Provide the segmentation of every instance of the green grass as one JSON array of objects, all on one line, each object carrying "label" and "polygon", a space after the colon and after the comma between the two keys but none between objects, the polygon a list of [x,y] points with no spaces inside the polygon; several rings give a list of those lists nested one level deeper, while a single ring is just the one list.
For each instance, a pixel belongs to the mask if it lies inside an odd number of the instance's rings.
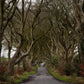
[{"label": "green grass", "polygon": [[34,71],[30,72],[28,72],[22,73],[24,74],[20,76],[20,78],[15,80],[14,83],[16,84],[21,82],[26,79],[31,75],[37,73]]},{"label": "green grass", "polygon": [[19,79],[14,81],[15,84],[19,83],[23,81],[23,79]]},{"label": "green grass", "polygon": [[63,81],[68,82],[79,84],[84,84],[84,77],[80,77],[72,76],[60,75],[59,73],[55,72],[54,71],[54,70],[50,69],[49,71],[53,76],[54,77],[59,80]]},{"label": "green grass", "polygon": [[38,69],[35,67],[32,68],[36,71]]},{"label": "green grass", "polygon": [[8,58],[3,57],[1,58],[3,63],[3,61],[6,62],[8,61]]},{"label": "green grass", "polygon": [[34,71],[28,72],[23,73],[23,75],[19,75],[17,78],[17,79],[14,80],[14,83],[17,84],[23,82],[23,80],[27,79],[30,75],[35,74],[37,69],[38,68],[34,67],[33,68]]},{"label": "green grass", "polygon": [[63,77],[57,73],[51,72],[50,72],[54,77],[62,81],[73,82],[73,80],[68,77],[64,77],[63,75]]}]

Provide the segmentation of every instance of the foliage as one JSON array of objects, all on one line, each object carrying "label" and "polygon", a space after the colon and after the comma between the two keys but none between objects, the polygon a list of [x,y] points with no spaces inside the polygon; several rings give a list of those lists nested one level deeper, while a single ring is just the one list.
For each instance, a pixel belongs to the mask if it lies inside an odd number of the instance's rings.
[{"label": "foliage", "polygon": [[7,68],[5,64],[1,64],[3,65],[0,65],[0,80],[2,81],[6,81],[7,73]]},{"label": "foliage", "polygon": [[74,71],[73,66],[70,64],[66,64],[65,67],[65,73],[67,76],[72,74]]},{"label": "foliage", "polygon": [[33,66],[33,70],[35,70],[36,72],[37,68],[38,67]]},{"label": "foliage", "polygon": [[79,71],[81,76],[84,77],[84,64],[80,64],[80,71]]},{"label": "foliage", "polygon": [[24,70],[23,69],[19,69],[19,71],[17,68],[14,72],[14,75],[21,74],[25,73],[24,72]]},{"label": "foliage", "polygon": [[57,79],[62,81],[74,83],[79,84],[83,84],[84,82],[84,78],[83,77],[79,77],[72,75],[74,76],[70,76],[62,75],[59,73],[58,72],[58,71],[53,70],[55,69],[50,69],[49,67],[49,72]]},{"label": "foliage", "polygon": [[35,74],[35,71],[31,71],[33,72],[27,72],[23,73],[22,77],[21,75],[19,79],[14,80],[15,84],[23,82],[23,80],[27,79],[29,75]]},{"label": "foliage", "polygon": [[58,67],[57,68],[57,69],[61,75],[65,75],[66,74],[65,71],[65,67],[64,66],[60,66]]},{"label": "foliage", "polygon": [[52,59],[51,63],[53,67],[54,66],[57,67],[58,66],[58,62],[57,57],[53,56]]}]

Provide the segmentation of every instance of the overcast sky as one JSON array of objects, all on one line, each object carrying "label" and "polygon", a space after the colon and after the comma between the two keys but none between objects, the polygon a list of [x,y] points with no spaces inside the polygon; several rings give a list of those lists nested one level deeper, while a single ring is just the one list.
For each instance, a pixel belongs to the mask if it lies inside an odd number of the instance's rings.
[{"label": "overcast sky", "polygon": [[[22,0],[20,0],[18,4],[18,7],[21,8],[21,4]],[[36,2],[36,0],[31,0],[32,2],[32,4]],[[27,1],[31,1],[29,0],[24,0]]]}]

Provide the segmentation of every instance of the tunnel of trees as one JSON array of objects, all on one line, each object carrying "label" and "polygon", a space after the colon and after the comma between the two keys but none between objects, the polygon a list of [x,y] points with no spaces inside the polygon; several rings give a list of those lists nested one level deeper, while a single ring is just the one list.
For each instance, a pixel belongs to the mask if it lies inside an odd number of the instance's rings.
[{"label": "tunnel of trees", "polygon": [[[52,67],[55,69],[59,69],[59,71],[67,75],[71,75],[75,72],[77,76],[84,76],[84,0],[0,0],[0,77],[2,80],[2,76],[6,71],[7,75],[14,75],[14,74],[16,67],[15,67],[16,65],[19,71],[22,64],[24,72],[25,71],[27,70],[27,71],[31,70],[32,66],[38,66],[40,63],[45,62],[46,62],[46,66]],[[4,55],[3,52],[4,54],[6,49],[7,50],[7,54]],[[14,52],[13,54],[11,53]]]}]

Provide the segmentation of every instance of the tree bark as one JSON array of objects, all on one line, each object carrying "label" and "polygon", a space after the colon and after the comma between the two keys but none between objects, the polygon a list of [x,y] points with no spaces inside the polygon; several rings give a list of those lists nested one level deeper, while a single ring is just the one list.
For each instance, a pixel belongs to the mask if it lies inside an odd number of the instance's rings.
[{"label": "tree bark", "polygon": [[14,67],[16,59],[19,57],[20,49],[21,49],[22,41],[19,43],[19,45],[16,51],[16,52],[13,57],[10,61],[8,66],[8,70],[10,75],[13,75],[14,71]]},{"label": "tree bark", "polygon": [[78,42],[79,43],[78,46],[80,59],[80,62],[84,63],[84,38],[79,37]]},{"label": "tree bark", "polygon": [[[83,64],[84,62],[84,17],[83,10],[81,10],[80,6],[78,4],[77,0],[73,0],[74,5],[75,9],[74,14],[75,12],[75,18],[77,23],[78,29],[78,40],[77,38],[78,42],[78,46],[79,50],[80,60]],[[84,2],[83,1],[83,3],[84,3]]]},{"label": "tree bark", "polygon": [[2,40],[3,38],[2,37],[3,35],[0,29],[0,65],[1,63],[1,54],[2,44]]},{"label": "tree bark", "polygon": [[32,70],[32,62],[33,58],[32,56],[29,60],[28,58],[27,66],[27,70],[30,71]]},{"label": "tree bark", "polygon": [[23,60],[23,67],[24,71],[28,70],[26,68],[26,56]]},{"label": "tree bark", "polygon": [[9,45],[8,52],[8,60],[10,63],[10,58],[11,48]]},{"label": "tree bark", "polygon": [[68,50],[66,48],[65,52],[66,58],[66,64],[69,64],[68,54]]},{"label": "tree bark", "polygon": [[81,50],[82,54],[82,61],[84,64],[84,38],[82,38],[81,43],[81,49],[82,51]]},{"label": "tree bark", "polygon": [[1,11],[0,16],[1,16],[0,19],[1,19],[0,26],[0,65],[1,63],[1,52],[2,46],[3,34],[3,20],[4,8],[4,0],[0,0],[0,13]]},{"label": "tree bark", "polygon": [[6,20],[7,20],[5,24],[3,24],[4,22],[4,10],[5,0],[0,0],[0,20],[1,18],[0,25],[0,63],[1,61],[1,55],[2,43],[4,31],[6,28],[9,22],[13,17],[14,16],[17,4],[15,0],[14,7],[15,5],[15,7],[13,11],[13,12],[10,17],[7,17]]},{"label": "tree bark", "polygon": [[22,22],[21,30],[20,34],[21,32],[20,36],[21,38],[17,48],[16,52],[13,57],[10,61],[9,66],[8,64],[9,68],[8,66],[9,74],[12,75],[13,75],[14,71],[14,67],[16,59],[19,57],[20,51],[23,43],[23,39],[24,27],[24,0],[22,0],[22,17],[21,24]]},{"label": "tree bark", "polygon": [[11,74],[11,76],[14,75],[14,60],[11,64],[11,61],[8,66],[8,70],[10,76]]},{"label": "tree bark", "polygon": [[20,63],[17,64],[18,68],[18,71],[20,71]]}]

